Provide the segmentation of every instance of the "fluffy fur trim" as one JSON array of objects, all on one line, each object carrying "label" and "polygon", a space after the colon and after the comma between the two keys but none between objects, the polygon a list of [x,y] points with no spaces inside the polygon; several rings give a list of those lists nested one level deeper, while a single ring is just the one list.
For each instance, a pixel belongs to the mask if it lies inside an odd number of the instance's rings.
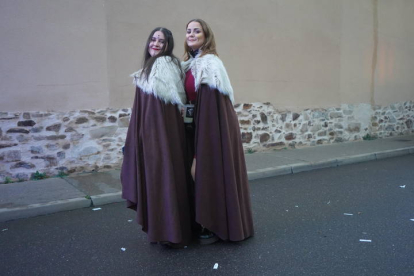
[{"label": "fluffy fur trim", "polygon": [[181,105],[186,102],[186,96],[180,70],[170,57],[163,56],[156,59],[154,63],[150,74],[147,81],[145,77],[140,75],[142,69],[132,74],[131,77],[134,77],[134,84],[140,88],[145,93],[153,95],[166,103]]},{"label": "fluffy fur trim", "polygon": [[215,55],[209,54],[199,57],[201,53],[200,53],[194,58],[192,57],[188,60],[181,63],[184,72],[187,72],[190,68],[195,80],[195,86],[196,92],[201,84],[208,84],[211,88],[219,90],[223,94],[228,96],[234,105],[234,96],[233,89],[230,82],[228,75],[224,66],[221,60]]}]

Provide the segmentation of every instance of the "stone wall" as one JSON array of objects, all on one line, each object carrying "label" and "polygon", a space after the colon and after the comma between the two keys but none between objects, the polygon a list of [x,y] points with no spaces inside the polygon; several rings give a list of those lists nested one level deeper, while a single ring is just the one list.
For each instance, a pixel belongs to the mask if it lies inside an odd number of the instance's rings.
[{"label": "stone wall", "polygon": [[414,101],[409,101],[385,106],[372,106],[368,104],[359,104],[355,105],[343,104],[338,108],[316,109],[307,109],[300,112],[281,111],[276,109],[271,105],[267,103],[239,104],[235,106],[239,119],[242,137],[245,149],[260,150],[271,148],[278,148],[304,146],[312,146],[320,144],[328,144],[338,142],[361,140],[368,135],[372,137],[382,138],[397,135],[401,135],[414,133],[413,125],[414,117]]},{"label": "stone wall", "polygon": [[68,112],[0,112],[0,183],[7,177],[17,180],[26,180],[30,178],[31,174],[37,171],[44,173],[50,176],[56,175],[60,172],[71,173],[106,169],[119,168],[122,161],[122,151],[129,122],[130,109],[108,109],[104,110],[84,110]]},{"label": "stone wall", "polygon": [[[130,109],[105,109],[103,110],[84,110],[68,112],[0,112],[0,182],[4,182],[7,176],[14,181],[29,179],[34,172],[38,171],[53,176],[61,172],[70,173],[119,168],[122,161],[122,151],[129,122]],[[359,140],[368,134],[379,138],[414,133],[414,102],[410,101],[382,107],[365,104],[351,105],[344,104],[338,108],[316,109],[307,109],[300,112],[280,111],[268,103],[236,104],[235,109],[238,115],[245,150],[263,150],[274,148],[296,147]]]}]

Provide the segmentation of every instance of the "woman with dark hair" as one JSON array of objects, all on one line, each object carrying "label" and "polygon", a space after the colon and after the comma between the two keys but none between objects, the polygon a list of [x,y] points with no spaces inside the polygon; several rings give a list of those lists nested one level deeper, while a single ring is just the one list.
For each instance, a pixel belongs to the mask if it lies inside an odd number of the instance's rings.
[{"label": "woman with dark hair", "polygon": [[185,159],[185,134],[183,120],[180,111],[186,97],[183,85],[183,75],[179,61],[173,54],[174,42],[172,34],[167,28],[156,28],[149,34],[144,53],[143,69],[131,75],[136,85],[136,93],[124,150],[124,158],[121,171],[122,197],[127,200],[127,207],[137,212],[137,222],[142,226],[142,230],[148,234],[148,238],[151,243],[158,242],[176,247],[183,247],[191,242],[191,227],[190,204],[187,173]]},{"label": "woman with dark hair", "polygon": [[234,100],[233,91],[225,67],[217,55],[214,34],[206,22],[200,19],[194,19],[187,23],[184,60],[182,66],[185,73],[185,88],[189,105],[194,103],[194,134],[186,132],[190,141],[193,137],[193,156],[191,172],[195,183],[195,220],[203,227],[199,237],[200,244],[214,243],[219,238],[223,240],[238,241],[244,240],[254,234],[247,174],[239,126],[238,119],[233,107]]}]

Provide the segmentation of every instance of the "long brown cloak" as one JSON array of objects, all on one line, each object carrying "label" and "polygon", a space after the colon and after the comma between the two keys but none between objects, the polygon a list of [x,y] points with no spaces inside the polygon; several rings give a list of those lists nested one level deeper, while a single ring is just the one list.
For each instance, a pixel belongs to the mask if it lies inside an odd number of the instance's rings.
[{"label": "long brown cloak", "polygon": [[137,86],[135,99],[125,145],[124,158],[121,171],[122,197],[127,200],[127,207],[136,211],[138,223],[142,226],[142,230],[147,233],[150,242],[167,241],[174,243],[188,244],[191,240],[191,222],[189,204],[188,179],[185,161],[185,135],[182,117],[176,105],[165,103],[153,95],[145,93]]},{"label": "long brown cloak", "polygon": [[197,101],[195,114],[195,152],[197,160],[195,183],[195,210],[197,222],[214,233],[223,240],[240,241],[252,236],[254,233],[247,173],[238,120],[232,104],[228,96],[222,94],[216,89],[211,88],[203,83],[197,91]]}]

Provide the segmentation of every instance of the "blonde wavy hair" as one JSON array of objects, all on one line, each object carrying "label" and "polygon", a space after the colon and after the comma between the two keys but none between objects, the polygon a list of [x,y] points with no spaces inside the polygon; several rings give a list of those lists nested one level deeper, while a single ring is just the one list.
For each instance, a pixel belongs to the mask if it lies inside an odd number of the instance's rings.
[{"label": "blonde wavy hair", "polygon": [[[204,20],[200,19],[192,19],[187,23],[186,28],[187,29],[189,24],[192,22],[197,22],[201,25],[205,38],[205,40],[203,44],[200,48],[202,52],[200,56],[201,57],[207,54],[213,54],[217,56],[218,56],[216,49],[216,45],[213,31],[210,27]],[[185,52],[184,53],[184,61],[187,61],[191,56],[190,52],[191,48],[187,45],[187,41],[185,39],[184,48]]]}]

